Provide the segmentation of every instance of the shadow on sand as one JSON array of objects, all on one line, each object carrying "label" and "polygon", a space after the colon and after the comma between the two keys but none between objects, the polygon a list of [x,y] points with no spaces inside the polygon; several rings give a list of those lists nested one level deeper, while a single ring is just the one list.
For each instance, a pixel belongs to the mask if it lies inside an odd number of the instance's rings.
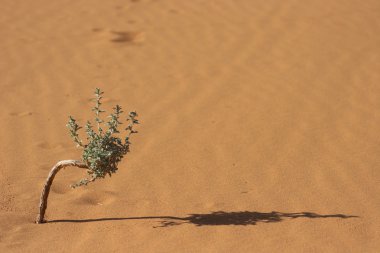
[{"label": "shadow on sand", "polygon": [[342,219],[358,217],[358,216],[339,214],[329,214],[325,215],[309,212],[289,213],[285,213],[273,211],[268,213],[260,212],[240,211],[242,212],[230,212],[219,211],[206,214],[192,214],[186,217],[164,216],[149,216],[137,217],[103,218],[92,219],[70,220],[52,220],[47,223],[60,223],[64,222],[79,223],[109,221],[132,220],[158,220],[162,224],[156,227],[166,227],[185,224],[192,224],[198,226],[233,225],[255,225],[260,222],[265,223],[274,223],[283,221],[287,219],[306,218],[314,219],[319,218],[338,218]]}]

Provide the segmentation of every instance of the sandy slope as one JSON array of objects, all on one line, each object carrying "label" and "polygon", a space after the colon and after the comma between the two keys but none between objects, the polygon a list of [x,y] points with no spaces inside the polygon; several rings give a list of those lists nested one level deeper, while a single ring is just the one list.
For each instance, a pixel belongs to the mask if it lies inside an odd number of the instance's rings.
[{"label": "sandy slope", "polygon": [[[110,1],[90,0],[40,0],[30,1],[2,0],[0,11],[0,91],[2,129],[0,137],[0,252],[252,252],[380,252],[380,246],[380,130],[380,4],[378,0],[312,1],[194,0],[190,1],[170,0]],[[71,167],[57,175],[51,194],[46,218],[56,221],[43,225],[34,224],[41,187],[52,165],[60,159],[80,158],[80,151],[73,146],[65,127],[68,115],[74,115],[82,122],[91,117],[89,100],[96,85],[102,87],[109,99],[104,103],[108,109],[116,103],[141,114],[140,134],[133,139],[132,150],[116,176],[73,191],[67,186],[83,176],[83,171]]]}]

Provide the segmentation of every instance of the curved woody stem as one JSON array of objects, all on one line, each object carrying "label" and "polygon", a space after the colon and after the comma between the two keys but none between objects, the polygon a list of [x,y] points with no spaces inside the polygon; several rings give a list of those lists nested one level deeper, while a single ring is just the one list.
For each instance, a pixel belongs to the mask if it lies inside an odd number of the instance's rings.
[{"label": "curved woody stem", "polygon": [[36,222],[38,224],[45,223],[44,217],[47,206],[47,202],[51,186],[55,176],[61,169],[70,166],[72,166],[80,168],[88,169],[87,165],[81,161],[77,160],[62,160],[57,163],[51,170],[44,185],[41,195],[40,200],[39,209],[39,213],[37,217]]}]

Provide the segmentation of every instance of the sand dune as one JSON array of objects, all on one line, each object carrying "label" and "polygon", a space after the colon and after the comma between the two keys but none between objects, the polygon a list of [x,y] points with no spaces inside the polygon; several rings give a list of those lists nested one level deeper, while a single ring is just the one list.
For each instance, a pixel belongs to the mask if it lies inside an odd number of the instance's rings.
[{"label": "sand dune", "polygon": [[[259,1],[247,0],[231,1],[117,0],[103,1],[93,0],[25,1],[3,0],[0,9],[1,54],[0,61],[1,140],[0,147],[0,252],[374,252],[380,252],[380,174],[379,165],[380,143],[380,1],[322,1]],[[68,115],[75,115],[81,124],[92,117],[90,98],[95,87],[103,88],[107,99],[104,103],[107,110],[117,103],[127,110],[138,110],[140,118],[139,134],[133,137],[132,151],[120,165],[117,175],[74,190],[68,186],[84,176],[84,171],[69,167],[59,173],[52,187],[47,214],[48,224],[38,225],[33,223],[36,216],[40,191],[50,168],[59,160],[80,158],[81,153],[71,141],[65,126]]]}]

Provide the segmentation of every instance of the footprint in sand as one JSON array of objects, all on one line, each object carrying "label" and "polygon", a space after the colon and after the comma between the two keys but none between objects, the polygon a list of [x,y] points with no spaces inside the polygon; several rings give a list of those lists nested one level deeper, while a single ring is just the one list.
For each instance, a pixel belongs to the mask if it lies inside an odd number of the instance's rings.
[{"label": "footprint in sand", "polygon": [[143,32],[122,31],[112,31],[111,33],[116,37],[112,39],[109,41],[116,43],[141,43],[145,40],[145,36]]},{"label": "footprint in sand", "polygon": [[93,32],[97,34],[98,39],[94,40],[93,43],[98,44],[99,42],[101,43],[107,40],[114,43],[123,44],[139,44],[145,41],[145,36],[144,32],[138,31],[114,31],[101,28],[93,28],[92,31]]}]

